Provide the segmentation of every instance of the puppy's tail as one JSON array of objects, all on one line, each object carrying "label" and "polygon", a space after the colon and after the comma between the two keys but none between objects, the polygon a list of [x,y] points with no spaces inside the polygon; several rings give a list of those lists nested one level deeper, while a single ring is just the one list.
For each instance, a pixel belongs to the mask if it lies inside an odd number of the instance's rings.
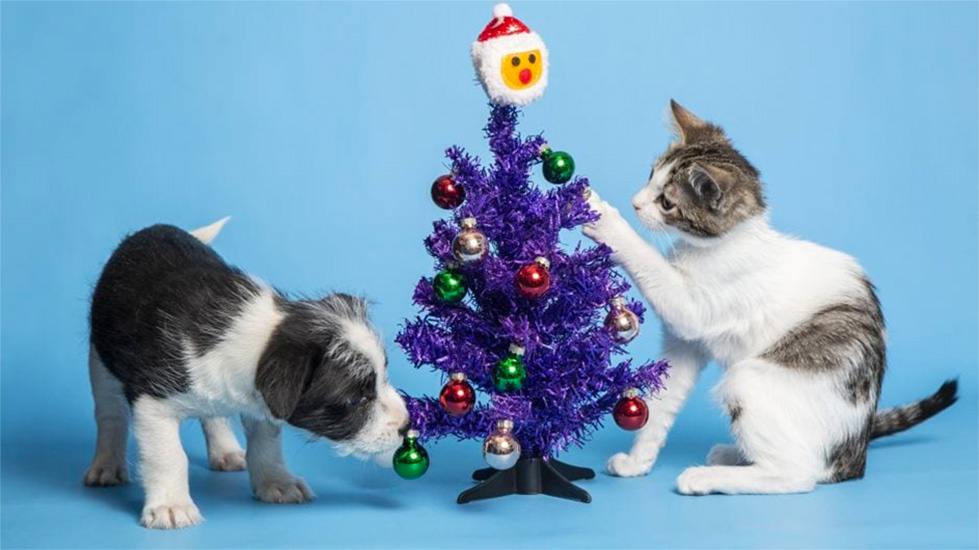
[{"label": "puppy's tail", "polygon": [[190,234],[205,244],[210,244],[217,236],[225,224],[231,217],[227,216],[209,225],[190,231]]},{"label": "puppy's tail", "polygon": [[958,398],[957,392],[958,384],[957,379],[947,381],[932,395],[916,402],[879,412],[874,417],[870,438],[873,439],[890,435],[903,431],[932,417],[944,410],[956,402]]}]

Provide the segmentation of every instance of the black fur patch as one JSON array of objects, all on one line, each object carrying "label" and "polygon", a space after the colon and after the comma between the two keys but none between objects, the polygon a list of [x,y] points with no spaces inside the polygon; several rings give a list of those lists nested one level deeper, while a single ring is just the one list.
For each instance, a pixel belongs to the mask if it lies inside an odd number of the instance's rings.
[{"label": "black fur patch", "polygon": [[131,401],[143,394],[161,398],[187,391],[189,383],[184,356],[184,340],[190,343],[199,355],[213,348],[246,302],[258,292],[258,287],[242,272],[226,264],[212,249],[181,229],[166,225],[156,225],[138,232],[125,239],[109,259],[94,290],[90,319],[92,343],[107,369],[123,383],[127,398]]},{"label": "black fur patch", "polygon": [[376,398],[377,374],[369,359],[352,347],[339,332],[343,329],[340,319],[367,323],[363,300],[342,294],[323,299],[282,303],[286,316],[272,335],[258,366],[256,385],[274,415],[315,434],[336,441],[353,438],[367,423]]}]

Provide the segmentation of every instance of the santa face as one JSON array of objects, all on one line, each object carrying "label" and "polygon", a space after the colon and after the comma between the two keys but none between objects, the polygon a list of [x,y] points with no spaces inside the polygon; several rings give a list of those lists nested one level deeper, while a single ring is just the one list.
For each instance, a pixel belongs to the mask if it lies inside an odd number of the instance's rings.
[{"label": "santa face", "polygon": [[504,37],[484,42],[476,42],[473,46],[472,55],[479,79],[491,101],[498,104],[525,106],[540,98],[547,85],[548,77],[548,52],[538,35],[526,34]]},{"label": "santa face", "polygon": [[538,82],[543,71],[543,64],[540,49],[511,54],[503,57],[501,61],[501,75],[504,83],[513,90],[520,90],[532,87]]}]

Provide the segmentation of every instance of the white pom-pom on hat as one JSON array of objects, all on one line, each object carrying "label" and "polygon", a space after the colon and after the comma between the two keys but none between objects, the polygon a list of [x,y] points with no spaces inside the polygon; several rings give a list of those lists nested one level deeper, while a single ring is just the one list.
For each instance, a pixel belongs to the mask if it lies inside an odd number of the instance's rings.
[{"label": "white pom-pom on hat", "polygon": [[510,6],[506,3],[499,3],[494,6],[492,13],[494,18],[498,18],[509,17],[513,15],[513,12]]}]

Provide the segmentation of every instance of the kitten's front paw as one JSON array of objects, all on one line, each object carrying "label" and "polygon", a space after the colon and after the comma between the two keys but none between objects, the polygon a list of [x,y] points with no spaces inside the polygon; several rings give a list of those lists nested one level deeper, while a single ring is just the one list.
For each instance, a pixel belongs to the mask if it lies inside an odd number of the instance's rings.
[{"label": "kitten's front paw", "polygon": [[594,222],[584,225],[583,232],[585,236],[599,243],[608,245],[614,249],[618,234],[629,229],[628,225],[622,217],[618,210],[600,198],[595,190],[591,190],[588,200],[589,205],[601,217]]},{"label": "kitten's front paw", "polygon": [[314,494],[302,479],[295,477],[276,477],[263,480],[253,485],[253,492],[256,498],[264,502],[271,503],[300,503],[312,500],[316,497]]},{"label": "kitten's front paw", "polygon": [[143,509],[140,522],[144,527],[155,529],[180,529],[201,523],[203,519],[196,505],[190,500],[170,503],[148,504]]},{"label": "kitten's front paw", "polygon": [[626,453],[617,453],[610,458],[606,465],[606,470],[608,474],[619,477],[637,477],[646,475],[650,470],[654,461],[639,461],[632,456]]}]

